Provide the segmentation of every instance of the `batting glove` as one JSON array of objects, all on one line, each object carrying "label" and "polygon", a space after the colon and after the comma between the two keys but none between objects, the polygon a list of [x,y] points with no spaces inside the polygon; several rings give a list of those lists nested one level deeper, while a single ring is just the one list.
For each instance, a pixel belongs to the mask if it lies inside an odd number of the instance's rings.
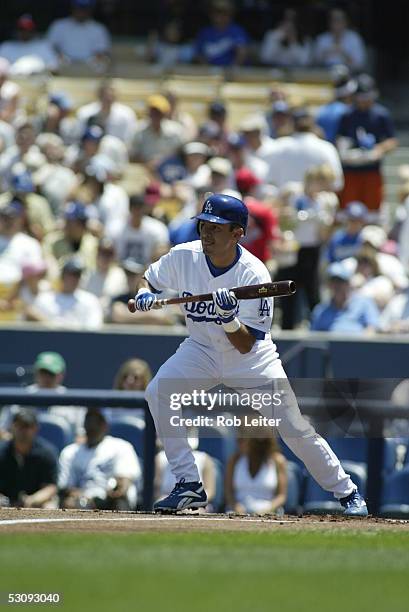
[{"label": "batting glove", "polygon": [[223,325],[224,324],[228,324],[234,320],[238,312],[238,301],[233,292],[232,292],[225,288],[222,288],[212,293],[216,313],[219,317]]},{"label": "batting glove", "polygon": [[149,311],[153,307],[156,300],[155,294],[150,291],[146,288],[140,288],[138,292],[135,297],[135,306],[137,310],[142,311]]}]

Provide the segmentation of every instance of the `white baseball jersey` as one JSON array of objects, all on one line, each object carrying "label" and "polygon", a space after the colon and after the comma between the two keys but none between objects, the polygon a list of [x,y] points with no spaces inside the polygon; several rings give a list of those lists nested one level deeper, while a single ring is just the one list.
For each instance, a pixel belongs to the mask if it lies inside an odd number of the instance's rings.
[{"label": "white baseball jersey", "polygon": [[[229,288],[271,282],[270,274],[264,264],[240,245],[240,257],[234,266],[219,276],[213,276],[202,248],[201,240],[176,245],[165,255],[151,265],[145,273],[145,278],[155,290],[160,291],[169,288],[176,289],[180,297],[206,293],[225,287]],[[182,309],[191,338],[204,346],[211,347],[220,352],[232,349],[232,345],[226,336],[212,301],[183,304]],[[238,317],[242,323],[265,334],[264,340],[258,341],[271,344],[270,328],[272,323],[273,298],[260,298],[251,300],[240,300]]]}]

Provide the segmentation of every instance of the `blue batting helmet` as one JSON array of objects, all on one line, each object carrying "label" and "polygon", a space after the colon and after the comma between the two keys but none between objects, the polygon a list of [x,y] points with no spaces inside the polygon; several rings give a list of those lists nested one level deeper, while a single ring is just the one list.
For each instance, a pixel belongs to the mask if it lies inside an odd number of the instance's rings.
[{"label": "blue batting helmet", "polygon": [[194,218],[198,220],[208,221],[213,223],[226,224],[232,223],[237,224],[242,227],[244,231],[246,231],[248,220],[248,210],[244,203],[239,199],[229,195],[219,194],[211,194],[205,201],[203,205],[202,212]]}]

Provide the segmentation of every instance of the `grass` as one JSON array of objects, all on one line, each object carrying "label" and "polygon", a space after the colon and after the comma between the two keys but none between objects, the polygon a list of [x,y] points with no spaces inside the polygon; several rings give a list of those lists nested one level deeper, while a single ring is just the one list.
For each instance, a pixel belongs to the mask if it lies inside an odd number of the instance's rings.
[{"label": "grass", "polygon": [[120,533],[112,534],[100,533],[2,534],[0,542],[0,592],[9,592],[62,592],[64,600],[60,606],[45,605],[35,607],[84,612],[160,611],[229,612],[303,612],[327,610],[334,612],[379,612],[407,609],[409,598],[409,533],[401,531],[344,532],[334,530],[330,532],[308,532],[292,531],[253,533]]}]

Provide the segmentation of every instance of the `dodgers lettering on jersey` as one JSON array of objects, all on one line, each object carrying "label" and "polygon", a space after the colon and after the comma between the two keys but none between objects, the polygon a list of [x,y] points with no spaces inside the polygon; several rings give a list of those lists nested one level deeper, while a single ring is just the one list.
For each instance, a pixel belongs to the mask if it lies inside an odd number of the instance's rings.
[{"label": "dodgers lettering on jersey", "polygon": [[[170,288],[176,289],[180,296],[187,296],[208,293],[223,287],[245,286],[270,282],[270,275],[263,263],[243,248],[240,257],[235,265],[222,275],[214,277],[209,268],[202,247],[201,240],[175,246],[168,253],[152,264],[145,273],[145,278],[158,292]],[[192,303],[184,303],[182,307],[190,337],[202,345],[213,347],[219,351],[232,350],[232,346],[224,331],[212,301]],[[270,330],[272,322],[273,306],[273,298],[261,298],[252,300],[240,300],[238,316],[242,323],[254,329],[265,332],[265,339],[257,342],[271,342]]]}]

